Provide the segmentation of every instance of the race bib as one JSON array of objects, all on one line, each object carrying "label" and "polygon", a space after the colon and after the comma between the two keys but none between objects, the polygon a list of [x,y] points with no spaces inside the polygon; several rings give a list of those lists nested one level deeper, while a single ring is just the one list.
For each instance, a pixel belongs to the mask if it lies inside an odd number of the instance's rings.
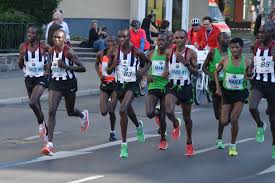
[{"label": "race bib", "polygon": [[189,72],[187,67],[186,67],[181,63],[176,63],[171,65],[170,64],[169,73],[169,79],[180,80],[187,80],[189,76]]},{"label": "race bib", "polygon": [[267,57],[255,56],[254,59],[254,63],[256,70],[257,73],[274,73],[274,63],[272,59],[272,56]]},{"label": "race bib", "polygon": [[197,56],[197,63],[200,64],[204,63],[205,60],[209,52],[209,50],[196,50]]},{"label": "race bib", "polygon": [[42,64],[36,63],[36,59],[34,58],[32,58],[30,63],[28,64],[27,68],[29,72],[34,73],[34,74],[39,73],[43,71],[43,67],[40,65]]},{"label": "race bib", "polygon": [[65,74],[63,73],[67,73],[66,72],[64,68],[60,68],[58,65],[58,60],[54,60],[52,63],[52,65],[51,69],[54,73],[58,73],[60,75]]},{"label": "race bib", "polygon": [[227,89],[237,90],[241,90],[245,88],[243,86],[244,80],[244,75],[242,74],[234,74],[226,73],[225,80],[225,84]]},{"label": "race bib", "polygon": [[165,61],[160,60],[158,61],[156,60],[152,62],[152,75],[155,76],[162,76],[165,70]]},{"label": "race bib", "polygon": [[111,76],[109,75],[108,75],[107,70],[108,66],[108,62],[102,62],[101,67],[102,65],[102,75],[105,76]]}]

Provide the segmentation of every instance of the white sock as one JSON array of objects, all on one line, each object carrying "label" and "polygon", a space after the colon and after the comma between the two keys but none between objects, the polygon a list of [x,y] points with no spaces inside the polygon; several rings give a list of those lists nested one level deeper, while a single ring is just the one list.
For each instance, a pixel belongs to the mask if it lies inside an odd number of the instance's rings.
[{"label": "white sock", "polygon": [[85,119],[86,117],[86,113],[84,112],[82,112],[83,116],[82,119]]},{"label": "white sock", "polygon": [[48,142],[47,145],[48,147],[52,147],[53,149],[53,143],[52,142]]},{"label": "white sock", "polygon": [[121,145],[127,145],[127,142],[122,142]]},{"label": "white sock", "polygon": [[115,135],[115,129],[113,132],[111,129],[110,133],[114,133]]}]

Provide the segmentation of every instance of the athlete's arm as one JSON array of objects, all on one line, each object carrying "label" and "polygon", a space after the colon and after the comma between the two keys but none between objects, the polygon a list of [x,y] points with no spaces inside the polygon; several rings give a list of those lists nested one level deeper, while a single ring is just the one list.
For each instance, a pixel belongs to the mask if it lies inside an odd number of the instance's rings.
[{"label": "athlete's arm", "polygon": [[252,69],[250,68],[251,64],[250,64],[252,61],[246,58],[245,57],[246,70],[245,79],[248,79],[246,80],[251,79],[252,74],[253,76]]},{"label": "athlete's arm", "polygon": [[273,44],[271,52],[271,54],[272,52],[273,62],[275,62],[275,46]]},{"label": "athlete's arm", "polygon": [[219,64],[218,65],[218,66],[214,72],[214,76],[216,87],[216,93],[219,97],[220,96],[222,95],[220,83],[219,85],[219,73],[224,67],[224,63],[226,59],[227,55],[226,57],[223,57]]},{"label": "athlete's arm", "polygon": [[24,44],[23,42],[20,46],[19,51],[19,58],[18,65],[20,69],[23,69],[24,65]]},{"label": "athlete's arm", "polygon": [[97,73],[100,79],[102,78],[102,73],[100,71],[99,64],[100,64],[103,53],[102,49],[101,51],[98,51],[96,56],[96,60],[95,67]]},{"label": "athlete's arm", "polygon": [[69,49],[69,50],[67,54],[67,58],[75,64],[78,66],[72,66],[74,65],[70,66],[66,65],[63,61],[59,61],[58,64],[59,67],[72,71],[79,72],[86,72],[86,68],[84,67],[83,63],[79,61],[74,51],[70,48]]},{"label": "athlete's arm", "polygon": [[196,76],[198,75],[197,62],[197,55],[195,51],[190,49],[189,50],[187,54],[187,59],[191,61],[187,64],[185,64],[185,65],[188,69],[190,73]]},{"label": "athlete's arm", "polygon": [[140,62],[145,64],[145,66],[141,69],[139,71],[139,75],[141,76],[145,75],[145,74],[148,70],[150,67],[152,63],[150,59],[143,53],[144,52],[140,50],[135,48],[135,52],[136,56],[140,59]]},{"label": "athlete's arm", "polygon": [[115,48],[114,49],[110,55],[110,61],[107,68],[107,74],[111,74],[112,72],[117,66],[119,62],[118,58],[116,57],[118,57],[117,53],[118,55],[118,50],[119,49]]},{"label": "athlete's arm", "polygon": [[[149,83],[154,81],[153,77],[151,77],[153,76],[147,73],[149,72],[146,72],[145,75],[147,79],[148,84]],[[150,50],[147,55],[149,57],[147,58],[152,58],[152,56],[154,52],[154,50]],[[151,60],[150,59],[150,61],[151,61]]]},{"label": "athlete's arm", "polygon": [[209,51],[209,52],[204,62],[202,67],[202,71],[209,76],[213,78],[214,78],[214,74],[210,73],[208,69],[209,65],[211,60],[213,60],[213,56],[214,56],[213,50]]}]

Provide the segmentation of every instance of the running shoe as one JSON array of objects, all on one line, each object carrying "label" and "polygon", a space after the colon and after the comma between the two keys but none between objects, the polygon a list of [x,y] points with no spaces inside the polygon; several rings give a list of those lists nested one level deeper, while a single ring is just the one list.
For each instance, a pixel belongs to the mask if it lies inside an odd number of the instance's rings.
[{"label": "running shoe", "polygon": [[272,148],[272,159],[275,160],[275,145],[273,145]]},{"label": "running shoe", "polygon": [[230,144],[229,147],[229,156],[237,156],[238,154],[236,144]]},{"label": "running shoe", "polygon": [[83,112],[84,115],[82,119],[81,117],[81,127],[80,128],[81,132],[83,132],[87,130],[89,126],[89,115],[88,110],[83,110],[82,114]]},{"label": "running shoe", "polygon": [[52,156],[54,152],[53,151],[53,144],[50,142],[48,142],[47,145],[46,145],[41,149],[41,153],[45,155]]},{"label": "running shoe", "polygon": [[160,113],[160,106],[156,106],[155,110],[156,110],[157,115],[155,116],[155,120],[156,124],[160,127],[160,115],[159,117]]},{"label": "running shoe", "polygon": [[160,140],[159,149],[162,150],[166,150],[168,148],[168,144],[167,140]]},{"label": "running shoe", "polygon": [[46,126],[44,121],[43,123],[39,124],[39,129],[38,134],[41,139],[45,145],[46,145],[48,141],[46,140],[48,139],[46,135],[47,133],[47,131]]},{"label": "running shoe", "polygon": [[187,144],[186,147],[186,155],[189,156],[193,156],[194,154],[194,150],[192,144]]},{"label": "running shoe", "polygon": [[127,158],[128,156],[128,148],[127,143],[122,143],[121,145],[120,158]]},{"label": "running shoe", "polygon": [[216,142],[217,148],[220,149],[224,149],[225,147],[224,143],[223,143],[222,139],[217,139]]},{"label": "running shoe", "polygon": [[142,143],[145,142],[145,138],[143,128],[143,121],[140,120],[139,123],[139,127],[136,128],[136,135],[138,142]]},{"label": "running shoe", "polygon": [[263,127],[257,127],[256,138],[256,142],[261,143],[265,142],[264,141],[264,135],[266,127],[266,123],[263,122]]},{"label": "running shoe", "polygon": [[115,133],[116,132],[110,132],[109,142],[110,141],[116,141],[117,139]]},{"label": "running shoe", "polygon": [[178,122],[178,126],[176,128],[174,127],[172,132],[172,136],[174,140],[178,140],[180,136],[181,132],[180,133],[181,119],[179,118],[177,118]]}]

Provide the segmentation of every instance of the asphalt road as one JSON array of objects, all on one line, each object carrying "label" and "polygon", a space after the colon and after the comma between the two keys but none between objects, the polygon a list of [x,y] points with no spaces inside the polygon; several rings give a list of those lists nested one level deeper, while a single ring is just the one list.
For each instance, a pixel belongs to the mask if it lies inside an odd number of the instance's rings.
[{"label": "asphalt road", "polygon": [[[1,125],[0,132],[0,183],[46,183],[50,182],[55,183],[63,182],[70,183],[91,182],[110,183],[114,182],[125,183],[180,183],[184,182],[191,183],[274,183],[275,177],[275,161],[271,161],[271,135],[268,122],[265,142],[260,145],[255,142],[255,125],[250,115],[246,104],[240,119],[240,129],[238,139],[239,157],[228,157],[228,149],[219,150],[214,147],[217,134],[217,122],[214,118],[213,111],[209,103],[198,106],[194,106],[192,114],[193,124],[193,142],[196,153],[193,157],[185,157],[185,129],[182,125],[182,135],[179,141],[174,141],[171,137],[172,123],[167,119],[169,148],[165,151],[158,151],[159,136],[157,134],[157,126],[153,120],[145,117],[144,97],[135,100],[134,105],[138,118],[143,120],[147,137],[144,144],[136,143],[134,125],[129,122],[129,159],[119,159],[120,141],[108,143],[109,129],[108,117],[102,117],[99,112],[98,97],[94,96],[77,97],[77,107],[81,109],[87,108],[89,110],[91,126],[87,132],[82,134],[79,128],[79,119],[72,117],[67,117],[63,101],[59,107],[57,115],[57,122],[54,139],[55,155],[50,157],[40,155],[41,141],[36,137],[37,127],[34,116],[27,104],[0,106]],[[224,131],[224,140],[227,144],[230,140],[230,125]],[[260,111],[263,116],[263,120],[267,121],[265,114],[266,104],[264,100],[260,106]],[[43,109],[47,117],[47,103],[43,101]],[[116,126],[117,134],[120,140],[119,121]],[[177,107],[177,117],[182,117]],[[117,121],[119,117],[117,112]]]}]

